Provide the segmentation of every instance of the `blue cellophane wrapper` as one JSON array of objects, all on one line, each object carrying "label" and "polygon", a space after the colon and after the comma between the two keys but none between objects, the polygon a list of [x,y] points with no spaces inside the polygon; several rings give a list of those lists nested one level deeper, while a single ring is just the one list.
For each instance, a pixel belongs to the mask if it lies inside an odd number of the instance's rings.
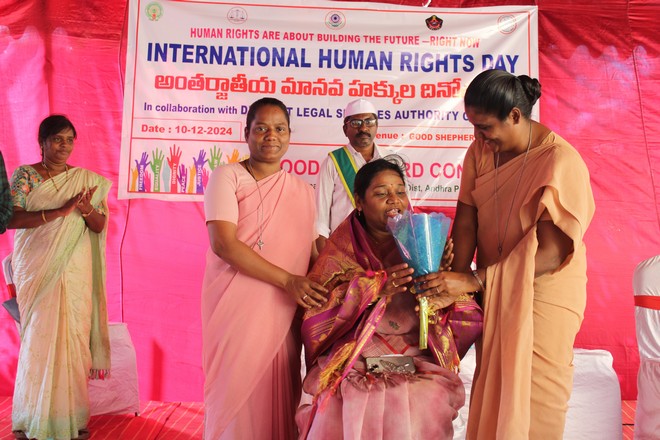
[{"label": "blue cellophane wrapper", "polygon": [[[388,227],[394,238],[402,258],[409,266],[413,268],[415,277],[434,272],[439,269],[451,221],[448,217],[441,213],[413,213],[407,211],[388,220]],[[420,332],[419,345],[420,349],[427,349],[428,323],[430,311],[427,298],[419,299]]]},{"label": "blue cellophane wrapper", "polygon": [[392,233],[404,261],[415,270],[414,277],[434,272],[439,269],[451,221],[450,218],[441,213],[413,213],[407,211],[388,220],[388,228]]}]

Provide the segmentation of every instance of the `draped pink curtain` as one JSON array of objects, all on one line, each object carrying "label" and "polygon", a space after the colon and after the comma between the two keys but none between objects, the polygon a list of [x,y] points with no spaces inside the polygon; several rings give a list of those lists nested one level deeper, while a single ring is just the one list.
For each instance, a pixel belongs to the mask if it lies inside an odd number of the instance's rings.
[{"label": "draped pink curtain", "polygon": [[[201,203],[169,203],[147,200],[117,201],[116,192],[120,148],[126,11],[126,1],[68,0],[0,0],[0,119],[2,123],[0,146],[10,173],[20,164],[39,161],[36,132],[39,121],[53,111],[68,114],[80,134],[71,161],[100,173],[116,183],[110,195],[111,214],[108,235],[108,291],[110,320],[127,322],[137,352],[141,399],[197,401],[202,399],[200,293],[207,239]],[[632,272],[637,262],[660,253],[660,235],[657,197],[660,193],[660,120],[656,102],[660,102],[660,23],[660,5],[650,0],[605,0],[601,2],[548,0],[539,3],[539,47],[542,121],[572,143],[582,154],[590,170],[598,209],[586,239],[589,257],[589,295],[585,321],[576,343],[580,347],[605,349],[613,353],[624,399],[635,399],[639,359],[635,337]],[[2,311],[0,325],[0,396],[12,394],[19,340],[12,320]],[[528,1],[430,1],[429,12],[435,7],[476,7],[512,4],[536,4]],[[0,259],[12,251],[13,233],[0,236]],[[427,5],[428,0],[387,2],[417,6]]]}]

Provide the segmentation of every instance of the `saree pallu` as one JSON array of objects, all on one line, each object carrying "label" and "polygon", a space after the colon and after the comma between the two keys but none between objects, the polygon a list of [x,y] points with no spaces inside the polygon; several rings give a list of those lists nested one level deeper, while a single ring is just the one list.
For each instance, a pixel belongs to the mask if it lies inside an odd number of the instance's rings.
[{"label": "saree pallu", "polygon": [[[30,439],[67,439],[77,437],[80,429],[86,428],[89,417],[89,405],[87,381],[90,376],[102,376],[110,370],[110,348],[107,317],[105,285],[105,229],[99,234],[89,231],[80,213],[77,209],[66,217],[61,217],[35,228],[16,230],[12,262],[21,320],[21,342],[13,401],[12,429],[23,431]],[[31,190],[26,198],[26,211],[58,208],[85,188],[98,187],[93,196],[92,205],[104,209],[107,217],[106,199],[110,186],[110,181],[88,170],[76,168],[53,177],[59,191],[47,180]]]},{"label": "saree pallu", "polygon": [[[414,310],[416,300],[410,293],[403,293],[390,298],[378,298],[386,278],[385,267],[371,249],[365,231],[354,212],[332,234],[309,275],[311,279],[324,285],[330,292],[328,301],[324,307],[307,311],[302,326],[308,372],[304,382],[304,390],[315,397],[313,404],[301,406],[296,417],[302,438],[318,439],[453,438],[452,421],[465,400],[464,388],[456,372],[459,365],[459,354],[463,354],[480,334],[482,317],[480,309],[472,299],[465,297],[441,312],[436,322],[429,326],[429,350],[418,350],[419,320]],[[399,354],[412,357],[417,370],[415,374],[366,375],[364,357]],[[395,260],[402,262],[393,243],[387,254],[395,254]]]},{"label": "saree pallu", "polygon": [[[499,168],[499,188],[495,188],[495,179],[491,151],[474,143],[466,157],[463,178],[474,182],[465,187],[470,196],[461,195],[458,199],[478,208],[477,266],[486,268],[486,291],[484,295],[484,327],[482,340],[477,345],[477,367],[472,387],[467,433],[467,439],[562,439],[567,405],[572,386],[573,343],[581,324],[586,303],[586,249],[582,239],[595,211],[587,167],[570,144],[551,132],[538,146],[530,151],[524,171],[521,175],[525,155],[518,156]],[[535,278],[535,258],[538,247],[537,223],[549,219],[572,240],[573,251],[556,271]],[[505,234],[495,228],[508,224],[501,259],[498,253],[497,237]]]},{"label": "saree pallu", "polygon": [[[236,439],[244,440],[270,439],[289,440],[297,436],[294,415],[301,395],[300,356],[302,345],[300,338],[300,316],[296,319],[297,303],[282,289],[239,272],[208,249],[202,292],[202,315],[205,419],[204,436],[205,440]],[[230,202],[238,205],[237,237],[265,259],[291,273],[304,276],[309,266],[315,219],[313,192],[310,186],[298,178],[282,171],[259,181],[257,186],[251,176],[237,163],[216,170],[209,181],[208,196],[214,200],[205,200],[205,204],[214,203],[221,207]],[[236,187],[232,200],[215,200],[218,188],[233,180]],[[255,242],[263,240],[263,248],[259,249]]]}]

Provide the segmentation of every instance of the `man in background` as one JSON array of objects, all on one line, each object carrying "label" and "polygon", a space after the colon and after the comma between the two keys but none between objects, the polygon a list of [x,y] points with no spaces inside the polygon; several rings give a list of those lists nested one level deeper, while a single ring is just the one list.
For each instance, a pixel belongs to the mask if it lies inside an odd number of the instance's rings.
[{"label": "man in background", "polygon": [[316,187],[317,215],[317,231],[319,235],[317,245],[319,252],[324,246],[327,238],[355,207],[353,196],[353,183],[356,172],[367,163],[383,156],[374,142],[378,128],[378,117],[376,108],[372,103],[364,99],[357,99],[349,103],[345,108],[344,115],[343,131],[348,139],[348,144],[331,152],[321,165]]}]

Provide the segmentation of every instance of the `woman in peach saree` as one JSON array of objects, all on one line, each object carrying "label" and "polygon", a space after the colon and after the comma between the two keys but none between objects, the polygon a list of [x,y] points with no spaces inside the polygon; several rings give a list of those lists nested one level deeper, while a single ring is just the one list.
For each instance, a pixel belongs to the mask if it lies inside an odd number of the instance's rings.
[{"label": "woman in peach saree", "polygon": [[[469,148],[465,157],[456,217],[452,232],[454,243],[454,272],[446,272],[432,282],[442,294],[455,295],[468,291],[480,291],[483,296],[484,320],[483,338],[477,345],[477,364],[472,389],[467,432],[468,439],[561,439],[572,385],[573,342],[581,324],[586,303],[586,250],[583,238],[594,212],[594,202],[587,167],[577,151],[566,141],[546,127],[530,118],[532,107],[541,95],[539,82],[525,75],[517,76],[498,70],[489,70],[477,75],[465,93],[466,115],[475,128],[475,141]],[[473,273],[470,267],[476,249],[476,269]]]}]

